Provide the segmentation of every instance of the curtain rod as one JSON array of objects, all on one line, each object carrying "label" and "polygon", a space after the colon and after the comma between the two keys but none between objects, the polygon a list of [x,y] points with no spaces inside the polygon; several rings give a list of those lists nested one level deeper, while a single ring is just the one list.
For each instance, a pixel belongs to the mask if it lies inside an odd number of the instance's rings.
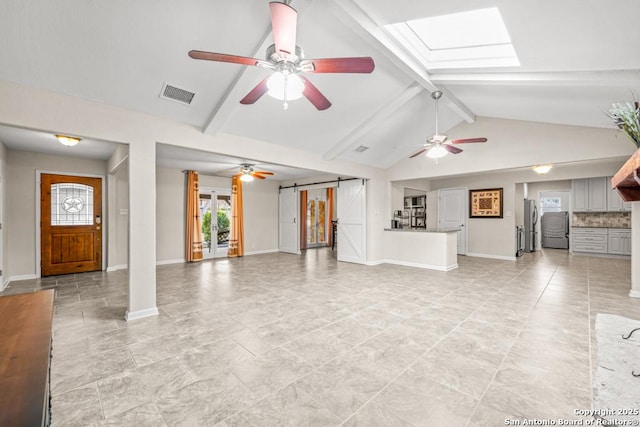
[{"label": "curtain rod", "polygon": [[349,178],[343,179],[339,177],[337,178],[339,179],[319,182],[310,183],[306,184],[302,184],[300,185],[296,184],[288,186],[281,186],[278,188],[282,189],[299,187],[317,185],[322,184],[333,183],[337,182],[339,184],[340,182],[353,180],[362,179],[360,178]]}]

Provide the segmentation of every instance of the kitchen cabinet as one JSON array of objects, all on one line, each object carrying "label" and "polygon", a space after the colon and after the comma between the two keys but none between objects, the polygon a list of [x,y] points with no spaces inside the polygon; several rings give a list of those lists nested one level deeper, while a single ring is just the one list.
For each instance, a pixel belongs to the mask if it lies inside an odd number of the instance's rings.
[{"label": "kitchen cabinet", "polygon": [[608,230],[605,228],[580,228],[574,227],[572,228],[571,247],[573,252],[603,253],[604,254],[608,253]]},{"label": "kitchen cabinet", "polygon": [[612,189],[610,184],[611,180],[611,177],[607,177],[606,180],[608,185],[607,210],[610,211],[631,211],[631,202],[624,202],[616,189]]},{"label": "kitchen cabinet", "polygon": [[631,231],[626,229],[608,229],[608,254],[627,255],[631,255]]},{"label": "kitchen cabinet", "polygon": [[580,252],[619,255],[631,255],[631,229],[603,228],[572,227],[571,234],[571,248],[572,252]]},{"label": "kitchen cabinet", "polygon": [[606,177],[593,178],[572,180],[572,204],[573,212],[603,212],[607,211],[608,188]]}]

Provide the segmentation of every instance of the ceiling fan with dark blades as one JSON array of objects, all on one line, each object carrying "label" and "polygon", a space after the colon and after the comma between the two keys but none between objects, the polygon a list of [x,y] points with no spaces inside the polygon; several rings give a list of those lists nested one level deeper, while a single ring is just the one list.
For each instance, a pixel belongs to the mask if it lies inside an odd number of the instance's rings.
[{"label": "ceiling fan with dark blades", "polygon": [[454,154],[460,154],[463,150],[455,146],[455,144],[470,143],[482,143],[487,141],[487,138],[480,137],[478,138],[471,138],[448,140],[447,136],[439,134],[438,127],[438,100],[442,97],[443,93],[440,91],[435,91],[431,93],[431,97],[435,100],[435,134],[428,138],[426,143],[422,146],[423,147],[408,158],[414,158],[425,152],[428,157],[437,159],[443,157],[449,153]]},{"label": "ceiling fan with dark blades", "polygon": [[234,177],[239,177],[241,181],[246,182],[251,182],[255,178],[264,180],[267,176],[275,175],[273,172],[265,171],[256,171],[253,167],[254,165],[249,163],[245,163],[240,166],[240,172],[234,175]]},{"label": "ceiling fan with dark blades", "polygon": [[374,60],[370,57],[304,59],[303,51],[296,44],[297,18],[297,11],[286,3],[276,2],[269,2],[274,43],[267,48],[266,60],[234,55],[193,50],[189,52],[189,56],[194,59],[231,63],[268,68],[274,71],[272,75],[264,79],[241,100],[241,104],[253,104],[267,92],[273,97],[283,100],[285,110],[288,105],[288,101],[304,96],[319,110],[324,110],[330,107],[332,103],[301,73],[371,73],[375,67]]}]

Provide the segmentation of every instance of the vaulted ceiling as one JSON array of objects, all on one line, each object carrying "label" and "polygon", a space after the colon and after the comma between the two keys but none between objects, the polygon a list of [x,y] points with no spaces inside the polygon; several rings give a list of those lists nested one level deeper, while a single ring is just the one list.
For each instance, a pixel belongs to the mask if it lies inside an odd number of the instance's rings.
[{"label": "vaulted ceiling", "polygon": [[[561,1],[451,0],[445,2],[404,0],[294,0],[290,4],[299,11],[297,43],[309,58],[371,56],[377,65],[373,74],[313,74],[308,77],[333,104],[328,110],[318,111],[304,99],[293,101],[285,111],[281,101],[265,96],[253,105],[240,105],[239,100],[271,71],[262,68],[193,60],[186,53],[194,49],[262,58],[272,39],[268,0],[234,1],[210,0],[167,1],[6,0],[0,3],[0,79],[145,113],[196,126],[206,133],[239,135],[316,153],[328,160],[341,159],[386,169],[404,158],[435,131],[434,104],[428,93],[438,88],[445,93],[440,110],[440,131],[444,131],[461,122],[474,123],[476,116],[605,128],[611,126],[604,112],[612,102],[631,99],[630,90],[640,90],[640,1],[624,0],[613,2],[568,0]],[[521,65],[517,67],[430,70],[385,28],[387,24],[490,7],[499,8]],[[159,97],[165,83],[196,93],[191,104],[186,105]],[[353,151],[361,145],[369,148],[364,153]]]}]

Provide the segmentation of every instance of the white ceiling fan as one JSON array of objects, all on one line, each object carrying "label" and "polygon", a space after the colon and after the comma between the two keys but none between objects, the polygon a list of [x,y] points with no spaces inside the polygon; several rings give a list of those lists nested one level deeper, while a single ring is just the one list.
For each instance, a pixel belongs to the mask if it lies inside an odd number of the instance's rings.
[{"label": "white ceiling fan", "polygon": [[425,152],[427,157],[437,159],[445,156],[449,153],[458,154],[464,150],[454,146],[454,144],[468,143],[482,143],[487,141],[487,138],[480,137],[478,138],[471,138],[448,140],[447,136],[439,133],[438,126],[438,100],[442,97],[443,93],[440,91],[435,91],[431,93],[431,97],[435,100],[435,134],[427,138],[427,142],[423,144],[422,148],[410,156],[409,158],[413,158]]}]

